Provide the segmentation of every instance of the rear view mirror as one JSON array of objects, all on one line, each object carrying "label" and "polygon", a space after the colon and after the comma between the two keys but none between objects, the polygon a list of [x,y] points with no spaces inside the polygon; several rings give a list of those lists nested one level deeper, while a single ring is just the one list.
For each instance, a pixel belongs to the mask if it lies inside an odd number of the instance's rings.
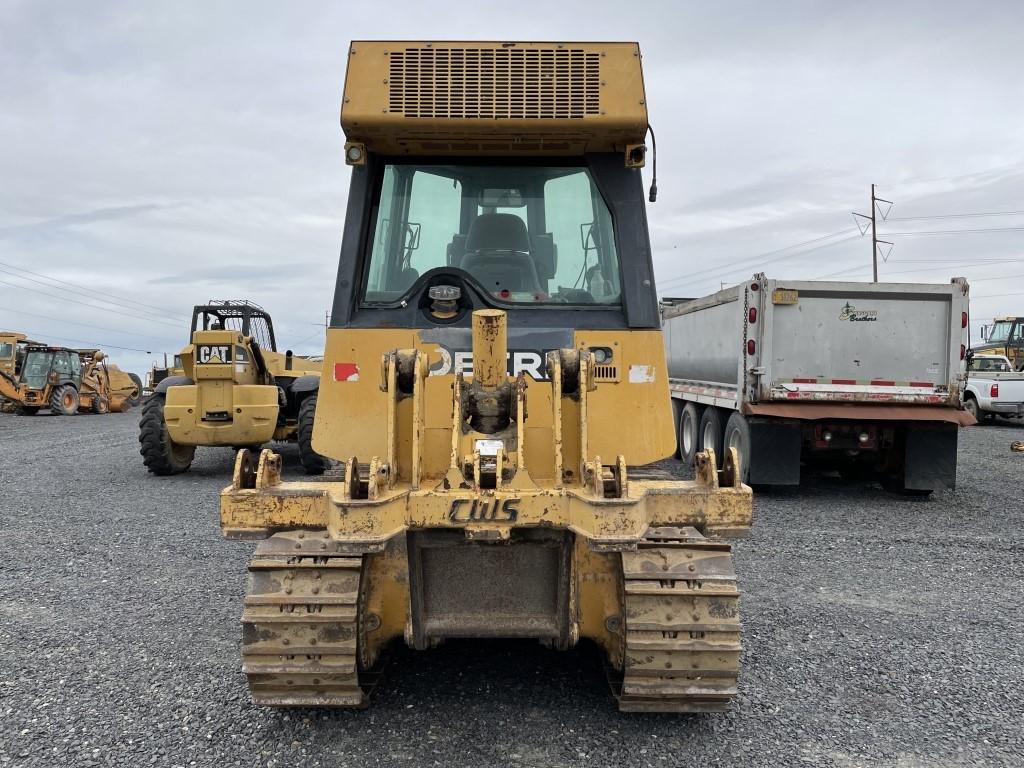
[{"label": "rear view mirror", "polygon": [[519,189],[507,188],[509,189],[487,188],[478,193],[478,205],[482,208],[514,208],[523,207],[525,204],[522,193]]}]

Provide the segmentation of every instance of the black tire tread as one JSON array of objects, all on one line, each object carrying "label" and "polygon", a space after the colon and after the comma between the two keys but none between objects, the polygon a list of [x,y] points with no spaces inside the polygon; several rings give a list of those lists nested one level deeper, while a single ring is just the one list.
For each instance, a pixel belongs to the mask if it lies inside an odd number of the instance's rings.
[{"label": "black tire tread", "polygon": [[307,475],[320,475],[327,469],[328,461],[314,451],[311,444],[313,433],[314,418],[317,400],[317,395],[313,394],[304,399],[299,408],[297,420],[297,439],[301,462]]},{"label": "black tire tread", "polygon": [[165,399],[161,394],[148,399],[143,407],[140,422],[139,442],[144,464],[151,473],[161,476],[177,474],[187,471],[191,463],[191,456],[186,464],[175,458],[171,449],[171,441],[166,431],[164,416],[164,405]]}]

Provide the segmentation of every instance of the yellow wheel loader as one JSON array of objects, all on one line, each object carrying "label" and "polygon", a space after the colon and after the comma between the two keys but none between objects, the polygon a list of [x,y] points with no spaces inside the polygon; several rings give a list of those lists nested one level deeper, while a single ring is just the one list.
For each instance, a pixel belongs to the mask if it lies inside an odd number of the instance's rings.
[{"label": "yellow wheel loader", "polygon": [[[28,346],[38,346],[42,342],[32,341],[23,333],[7,331],[0,331],[0,374],[5,373],[16,381],[20,374],[21,366]],[[0,412],[12,412],[17,410],[17,403],[0,395]]]},{"label": "yellow wheel loader", "polygon": [[303,465],[308,474],[321,474],[327,463],[310,448],[321,362],[278,351],[270,313],[248,301],[215,301],[194,308],[191,341],[174,360],[177,366],[180,357],[181,373],[162,377],[145,403],[140,423],[140,450],[147,470],[158,475],[173,475],[189,469],[197,446],[259,447],[270,441],[298,441]]},{"label": "yellow wheel loader", "polygon": [[44,408],[57,415],[71,415],[81,412],[102,414],[127,410],[142,391],[129,376],[107,362],[104,353],[98,350],[79,350],[41,345],[27,346],[19,378],[0,370],[0,395],[14,402],[18,411],[24,415],[33,415]]},{"label": "yellow wheel loader", "polygon": [[752,519],[751,492],[741,481],[736,452],[698,454],[695,481],[679,481],[655,464],[673,454],[675,443],[640,169],[648,124],[637,44],[354,42],[351,47],[341,115],[352,178],[335,296],[313,431],[313,449],[334,462],[321,479],[283,482],[279,455],[239,451],[231,486],[221,494],[221,525],[226,537],[260,539],[250,563],[242,620],[242,664],[255,703],[274,706],[364,707],[388,645],[398,640],[423,650],[450,638],[533,638],[561,650],[588,639],[606,653],[611,687],[621,710],[653,712],[718,711],[736,695],[741,649],[738,589],[727,536],[746,534]]}]

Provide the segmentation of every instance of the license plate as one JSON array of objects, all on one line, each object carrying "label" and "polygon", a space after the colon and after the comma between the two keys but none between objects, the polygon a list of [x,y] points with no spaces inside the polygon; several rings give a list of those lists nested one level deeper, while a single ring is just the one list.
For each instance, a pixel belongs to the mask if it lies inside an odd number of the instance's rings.
[{"label": "license plate", "polygon": [[772,296],[772,301],[774,305],[796,305],[798,302],[798,291],[794,289],[774,289]]}]

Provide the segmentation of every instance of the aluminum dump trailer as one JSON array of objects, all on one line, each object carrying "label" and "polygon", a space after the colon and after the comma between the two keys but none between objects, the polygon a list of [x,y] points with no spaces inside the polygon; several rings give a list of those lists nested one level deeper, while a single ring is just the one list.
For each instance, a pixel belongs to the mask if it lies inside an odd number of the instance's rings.
[{"label": "aluminum dump trailer", "polygon": [[955,486],[958,427],[975,421],[962,407],[967,346],[969,286],[961,277],[944,284],[821,282],[769,279],[760,273],[747,282],[696,300],[664,300],[661,308],[680,455],[689,462],[703,448],[738,448],[745,480],[754,485],[799,485],[803,467],[834,469],[850,477],[876,476],[892,490],[923,494]]}]

